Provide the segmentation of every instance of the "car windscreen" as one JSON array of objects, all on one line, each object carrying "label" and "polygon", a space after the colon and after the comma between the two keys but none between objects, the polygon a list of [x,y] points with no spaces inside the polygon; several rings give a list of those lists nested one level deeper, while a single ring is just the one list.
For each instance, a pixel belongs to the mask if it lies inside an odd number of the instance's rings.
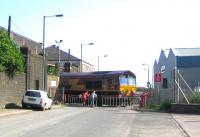
[{"label": "car windscreen", "polygon": [[36,97],[41,97],[40,93],[38,92],[31,91],[27,91],[25,95],[27,96]]}]

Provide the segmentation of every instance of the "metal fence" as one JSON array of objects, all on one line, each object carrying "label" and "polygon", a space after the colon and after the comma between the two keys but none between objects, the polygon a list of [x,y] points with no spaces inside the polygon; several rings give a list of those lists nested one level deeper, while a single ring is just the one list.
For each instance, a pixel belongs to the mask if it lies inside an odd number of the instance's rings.
[{"label": "metal fence", "polygon": [[[110,96],[100,96],[94,101],[94,105],[97,106],[97,105],[100,106],[108,106],[112,107],[119,106],[139,106],[140,97],[138,96],[130,97],[126,97]],[[83,100],[80,96],[76,95],[70,95],[69,94],[67,103],[72,105],[82,105],[83,107]],[[85,106],[90,106],[90,101],[89,98],[86,102]]]},{"label": "metal fence", "polygon": [[185,103],[190,104],[189,98],[190,99],[194,94],[194,92],[188,83],[187,83],[182,75],[179,70],[176,70],[175,86],[174,96],[175,100],[174,102],[177,103]]},{"label": "metal fence", "polygon": [[138,97],[140,96],[128,97],[124,97],[108,96],[102,96],[101,101],[102,106],[130,106],[139,105],[140,98]]},{"label": "metal fence", "polygon": [[70,104],[83,104],[83,100],[80,96],[76,95],[69,95],[68,98],[67,103]]},{"label": "metal fence", "polygon": [[[88,98],[84,104],[84,102],[82,97],[77,95],[69,95],[68,98],[67,102],[69,105],[73,105],[86,106],[90,106],[90,101]],[[97,99],[95,99],[94,102],[94,106],[97,106]]]}]

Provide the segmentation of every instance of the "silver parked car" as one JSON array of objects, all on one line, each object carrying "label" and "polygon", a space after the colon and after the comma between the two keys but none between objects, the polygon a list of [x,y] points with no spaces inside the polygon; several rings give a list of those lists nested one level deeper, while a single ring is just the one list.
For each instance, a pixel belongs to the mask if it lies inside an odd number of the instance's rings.
[{"label": "silver parked car", "polygon": [[44,111],[46,109],[51,109],[52,105],[52,99],[49,98],[47,94],[47,92],[40,90],[27,90],[24,96],[23,95],[22,104],[22,108],[30,107],[35,108],[39,108],[43,110]]}]

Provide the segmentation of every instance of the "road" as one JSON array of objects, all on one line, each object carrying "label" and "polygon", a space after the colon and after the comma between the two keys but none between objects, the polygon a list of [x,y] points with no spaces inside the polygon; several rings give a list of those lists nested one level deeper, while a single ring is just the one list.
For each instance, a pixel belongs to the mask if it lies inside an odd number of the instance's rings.
[{"label": "road", "polygon": [[75,107],[63,107],[63,108],[47,111],[36,111],[10,116],[0,117],[0,136],[3,137],[183,137],[185,136],[180,127],[176,123],[171,114],[164,113],[148,112],[137,112],[130,109],[124,107],[120,108],[101,107],[99,108]]}]

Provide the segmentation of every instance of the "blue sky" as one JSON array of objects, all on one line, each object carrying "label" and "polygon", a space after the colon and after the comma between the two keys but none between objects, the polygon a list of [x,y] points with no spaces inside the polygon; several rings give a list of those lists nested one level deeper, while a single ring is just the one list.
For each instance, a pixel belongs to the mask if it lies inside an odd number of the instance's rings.
[{"label": "blue sky", "polygon": [[[140,86],[146,86],[147,78],[147,72],[141,64],[146,63],[150,65],[150,73],[154,62],[159,56],[161,49],[192,47],[199,47],[200,43],[200,2],[197,0],[2,0],[0,6],[0,17],[1,15],[0,25],[7,28],[8,16],[12,15],[12,30],[35,41],[42,42],[42,30],[43,16],[48,16],[58,14],[64,14],[64,18],[46,18],[46,47],[55,44],[55,40],[64,40],[61,44],[61,49],[67,52],[70,48],[72,54],[80,58],[80,45],[86,43],[94,42],[95,44],[91,46],[87,45],[83,45],[83,60],[87,61],[94,65],[97,71],[98,56],[100,56],[100,70],[130,70],[136,74],[137,78],[137,84]],[[109,57],[104,58],[105,53]]]}]

